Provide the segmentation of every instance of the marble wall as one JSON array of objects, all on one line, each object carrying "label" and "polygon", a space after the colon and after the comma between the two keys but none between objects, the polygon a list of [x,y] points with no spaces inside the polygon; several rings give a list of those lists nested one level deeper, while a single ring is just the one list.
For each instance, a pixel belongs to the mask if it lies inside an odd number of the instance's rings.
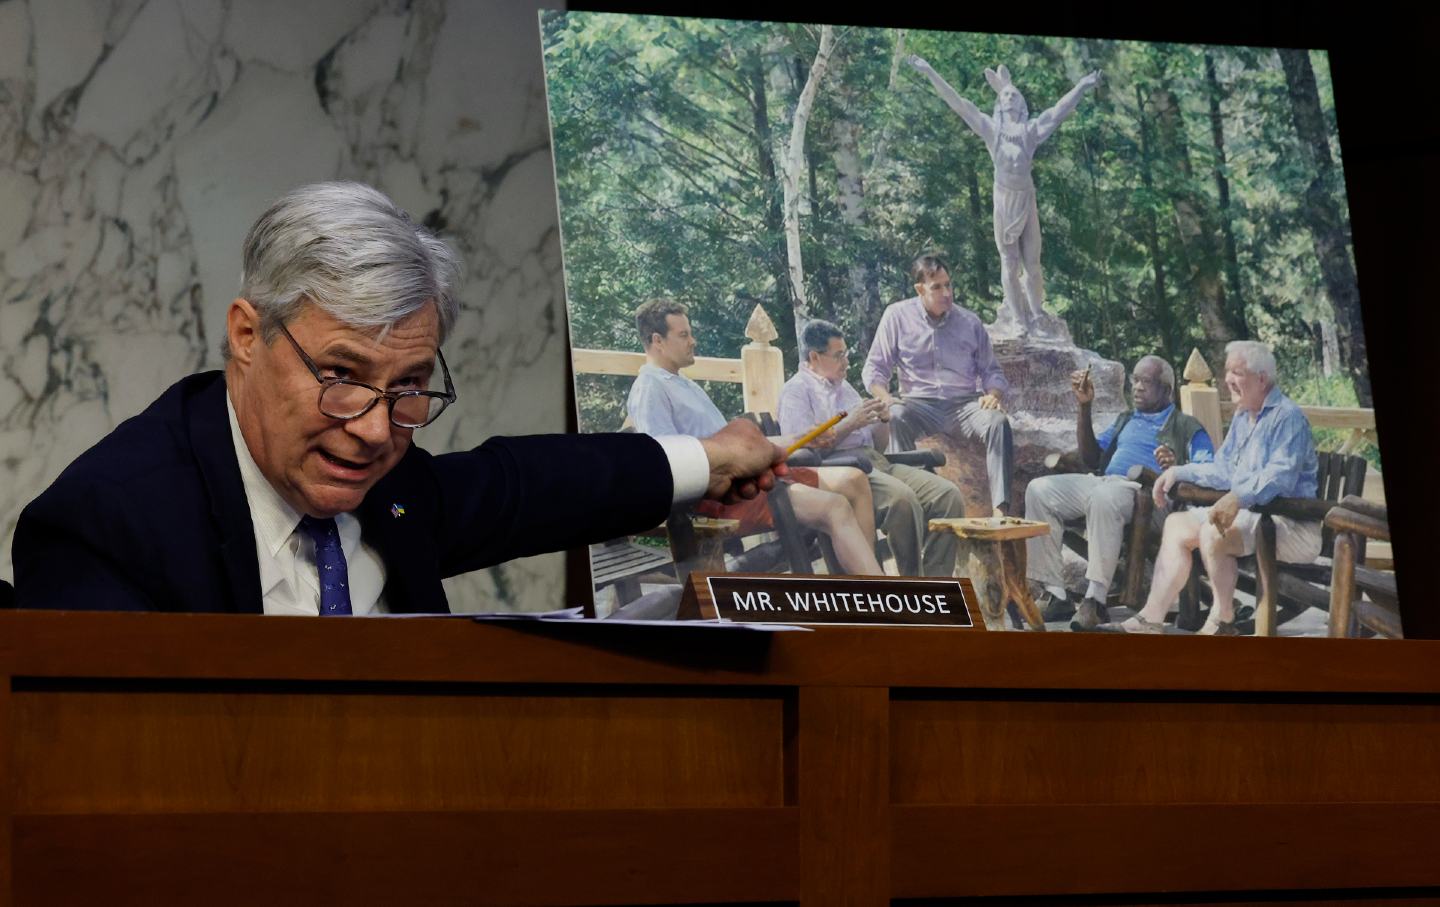
[{"label": "marble wall", "polygon": [[[75,456],[186,373],[218,366],[225,308],[237,290],[241,239],[250,223],[276,197],[299,183],[342,177],[373,183],[456,245],[467,263],[462,316],[446,350],[461,398],[439,423],[417,434],[417,443],[436,451],[472,446],[492,434],[564,430],[565,335],[562,275],[535,0],[0,0],[0,577],[11,578],[10,541],[18,512]],[[453,580],[449,593],[456,609],[554,608],[563,590],[563,558],[556,554]]]}]

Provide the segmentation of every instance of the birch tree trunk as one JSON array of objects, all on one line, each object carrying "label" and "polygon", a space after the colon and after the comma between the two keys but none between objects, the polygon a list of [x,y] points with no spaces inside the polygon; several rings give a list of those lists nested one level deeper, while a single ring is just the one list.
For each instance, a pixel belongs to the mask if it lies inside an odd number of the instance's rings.
[{"label": "birch tree trunk", "polygon": [[822,26],[819,48],[795,108],[788,145],[784,150],[781,176],[783,195],[783,212],[789,277],[791,286],[797,342],[808,311],[808,301],[805,290],[800,235],[800,198],[807,170],[804,150],[806,131],[820,83],[824,76],[835,44],[834,27]]}]

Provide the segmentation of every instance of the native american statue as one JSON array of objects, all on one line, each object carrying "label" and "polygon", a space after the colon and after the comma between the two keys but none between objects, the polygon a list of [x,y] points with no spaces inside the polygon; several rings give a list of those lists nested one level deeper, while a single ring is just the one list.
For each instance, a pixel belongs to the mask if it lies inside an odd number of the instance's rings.
[{"label": "native american statue", "polygon": [[906,62],[928,78],[940,96],[985,143],[994,163],[994,235],[1000,256],[1004,300],[994,325],[996,337],[1022,336],[1031,332],[1040,336],[1068,340],[1069,332],[1061,319],[1045,311],[1043,276],[1041,266],[1041,234],[1031,170],[1037,149],[1077,107],[1083,94],[1097,84],[1101,73],[1097,70],[1086,75],[1052,107],[1031,120],[1025,98],[1012,82],[1006,66],[984,70],[987,81],[997,95],[992,115],[983,114],[973,103],[959,95],[923,58],[911,55]]}]

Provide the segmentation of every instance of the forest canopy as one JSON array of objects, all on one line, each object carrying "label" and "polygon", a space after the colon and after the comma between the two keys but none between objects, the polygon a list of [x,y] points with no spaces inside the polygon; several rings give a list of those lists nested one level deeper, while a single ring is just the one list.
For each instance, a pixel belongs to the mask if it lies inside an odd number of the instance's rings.
[{"label": "forest canopy", "polygon": [[[750,311],[760,302],[779,326],[788,374],[794,370],[795,324],[814,316],[838,322],[851,339],[854,382],[884,306],[914,293],[906,271],[915,254],[934,249],[950,259],[958,301],[990,322],[1002,295],[992,223],[992,163],[985,147],[905,58],[919,54],[960,93],[988,113],[996,99],[984,69],[1005,64],[1035,115],[1061,98],[1087,71],[1101,70],[1101,81],[1034,156],[1047,308],[1065,318],[1077,345],[1128,364],[1157,352],[1180,368],[1197,347],[1218,374],[1228,339],[1260,339],[1274,346],[1285,391],[1301,403],[1372,406],[1328,60],[1324,52],[575,13],[543,13],[542,27],[561,216],[572,344],[589,349],[639,350],[630,314],[641,300],[667,295],[692,305],[701,355],[735,357]],[[585,430],[618,428],[627,380],[581,376],[577,388]],[[738,412],[738,389],[711,388],[723,411]]]}]

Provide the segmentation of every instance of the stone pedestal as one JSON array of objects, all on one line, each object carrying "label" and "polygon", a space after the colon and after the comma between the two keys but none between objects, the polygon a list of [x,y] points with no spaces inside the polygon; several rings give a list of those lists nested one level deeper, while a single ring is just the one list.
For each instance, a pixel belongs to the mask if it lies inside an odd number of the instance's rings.
[{"label": "stone pedestal", "polygon": [[[1092,408],[1093,428],[1098,435],[1128,406],[1124,394],[1126,366],[1062,341],[1048,341],[1030,337],[993,340],[995,352],[1011,387],[1004,400],[1013,433],[1015,460],[1010,500],[1017,516],[1023,512],[1024,491],[1030,480],[1046,473],[1045,458],[1050,454],[1075,450],[1077,405],[1070,384],[1071,372],[1089,367],[1097,395]],[[981,441],[936,436],[921,441],[920,446],[942,450],[948,461],[938,472],[961,488],[968,516],[988,516],[990,511],[984,447]]]}]

